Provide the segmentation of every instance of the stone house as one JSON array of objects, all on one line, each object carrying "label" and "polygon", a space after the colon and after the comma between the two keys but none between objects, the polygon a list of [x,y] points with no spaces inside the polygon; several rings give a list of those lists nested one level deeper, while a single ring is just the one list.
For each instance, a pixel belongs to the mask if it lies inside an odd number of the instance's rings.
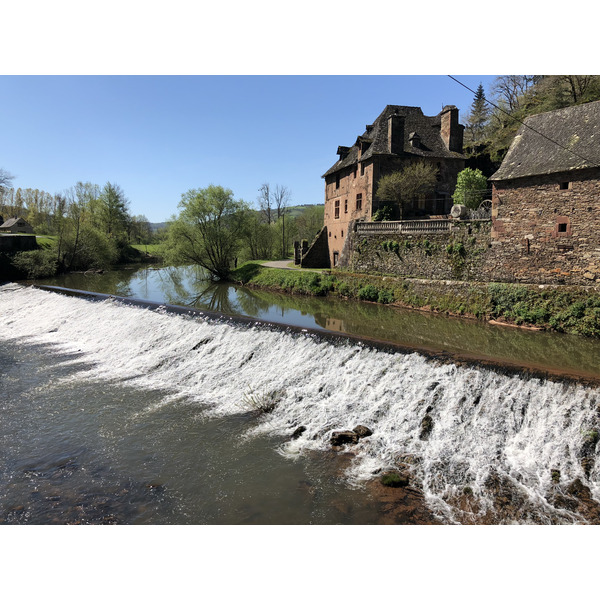
[{"label": "stone house", "polygon": [[499,169],[492,177],[492,243],[501,278],[505,280],[527,281],[545,283],[568,283],[579,284],[600,279],[600,100],[528,117],[517,133]]},{"label": "stone house", "polygon": [[33,229],[31,225],[21,217],[16,218],[10,218],[6,221],[0,224],[0,233],[24,233],[31,234],[33,233]]},{"label": "stone house", "polygon": [[337,266],[353,223],[359,220],[370,221],[379,205],[375,196],[379,179],[384,175],[398,170],[415,161],[423,161],[434,164],[438,170],[438,181],[433,199],[417,201],[412,207],[412,216],[416,218],[448,214],[452,205],[451,196],[455,188],[457,175],[464,167],[466,157],[462,154],[464,126],[459,124],[459,110],[454,106],[447,106],[436,116],[425,116],[419,107],[388,105],[371,125],[367,125],[364,133],[358,137],[352,146],[339,146],[337,152],[339,159],[323,176],[325,180],[325,202],[324,227],[315,244],[321,248],[327,246],[329,266]]}]

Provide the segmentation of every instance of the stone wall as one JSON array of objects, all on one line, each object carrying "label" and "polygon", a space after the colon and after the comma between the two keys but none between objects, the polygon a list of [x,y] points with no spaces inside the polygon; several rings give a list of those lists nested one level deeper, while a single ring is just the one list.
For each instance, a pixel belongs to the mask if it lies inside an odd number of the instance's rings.
[{"label": "stone wall", "polygon": [[493,277],[494,266],[492,256],[490,232],[491,223],[485,222],[465,223],[456,224],[451,231],[441,233],[360,235],[355,232],[349,241],[347,250],[348,260],[344,265],[357,272],[391,274],[403,277],[445,280],[486,281]]},{"label": "stone wall", "polygon": [[502,182],[494,182],[492,216],[493,224],[492,243],[501,279],[527,282],[569,284],[581,285],[600,281],[600,169],[591,169],[583,172],[574,172]]},{"label": "stone wall", "polygon": [[7,253],[26,251],[38,249],[37,241],[35,236],[31,236],[15,234],[0,234],[0,252],[9,252]]},{"label": "stone wall", "polygon": [[328,231],[326,226],[324,226],[306,252],[301,258],[301,267],[308,268],[330,268],[328,244]]}]

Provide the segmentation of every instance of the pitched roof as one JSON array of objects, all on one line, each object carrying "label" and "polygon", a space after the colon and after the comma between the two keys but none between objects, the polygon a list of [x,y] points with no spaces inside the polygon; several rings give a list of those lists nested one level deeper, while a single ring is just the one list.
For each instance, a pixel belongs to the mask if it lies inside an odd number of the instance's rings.
[{"label": "pitched roof", "polygon": [[16,224],[17,224],[17,222],[21,221],[26,225],[30,225],[21,217],[14,218],[13,216],[13,218],[9,218],[8,220],[1,224],[0,223],[0,228],[7,228],[11,227]]},{"label": "pitched roof", "polygon": [[[367,126],[364,133],[359,136],[347,155],[338,160],[322,177],[358,163],[358,147],[360,142],[370,142],[370,146],[363,153],[360,160],[363,161],[375,155],[392,155],[388,148],[388,118],[395,114],[405,117],[404,128],[404,154],[422,157],[465,159],[463,154],[448,150],[443,141],[440,134],[442,112],[433,117],[425,116],[420,107],[415,107],[395,105],[388,105],[372,124]],[[411,145],[408,137],[416,133],[420,139],[417,147]]]},{"label": "pitched roof", "polygon": [[503,180],[583,169],[600,166],[600,101],[596,101],[527,117],[517,133],[500,167],[490,180]]}]

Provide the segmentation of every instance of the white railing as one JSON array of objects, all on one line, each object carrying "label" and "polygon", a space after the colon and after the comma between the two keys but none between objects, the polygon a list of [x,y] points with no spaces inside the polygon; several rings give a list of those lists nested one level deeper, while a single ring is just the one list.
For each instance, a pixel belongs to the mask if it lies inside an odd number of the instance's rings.
[{"label": "white railing", "polygon": [[356,232],[363,235],[402,233],[406,234],[427,233],[442,233],[450,231],[453,226],[452,221],[445,219],[432,219],[430,220],[383,221],[371,222],[358,222],[356,225]]}]

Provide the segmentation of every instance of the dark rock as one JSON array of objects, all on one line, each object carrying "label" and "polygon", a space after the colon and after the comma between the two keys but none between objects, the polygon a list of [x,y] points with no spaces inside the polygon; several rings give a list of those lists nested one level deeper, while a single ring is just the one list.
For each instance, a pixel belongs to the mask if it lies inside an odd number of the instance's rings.
[{"label": "dark rock", "polygon": [[388,487],[406,487],[409,483],[409,479],[408,475],[394,471],[389,471],[382,474],[380,480],[382,484]]},{"label": "dark rock", "polygon": [[589,477],[592,470],[594,466],[595,461],[594,457],[587,456],[581,459],[581,466],[585,473],[586,477]]},{"label": "dark rock", "polygon": [[293,440],[297,439],[302,436],[302,434],[306,431],[306,427],[302,426],[299,426],[293,433],[291,437],[292,441]]},{"label": "dark rock", "polygon": [[589,488],[583,484],[579,478],[577,478],[567,487],[567,492],[573,496],[580,499],[585,500],[589,499],[591,495]]},{"label": "dark rock", "polygon": [[341,446],[345,444],[356,444],[360,438],[356,432],[348,430],[343,431],[338,431],[332,433],[330,442],[332,446]]},{"label": "dark rock", "polygon": [[432,417],[427,413],[422,420],[421,425],[420,440],[427,440],[429,437],[433,428],[434,424]]},{"label": "dark rock", "polygon": [[354,426],[353,430],[358,436],[360,438],[371,436],[374,433],[369,428],[363,425],[359,425],[355,427]]}]

